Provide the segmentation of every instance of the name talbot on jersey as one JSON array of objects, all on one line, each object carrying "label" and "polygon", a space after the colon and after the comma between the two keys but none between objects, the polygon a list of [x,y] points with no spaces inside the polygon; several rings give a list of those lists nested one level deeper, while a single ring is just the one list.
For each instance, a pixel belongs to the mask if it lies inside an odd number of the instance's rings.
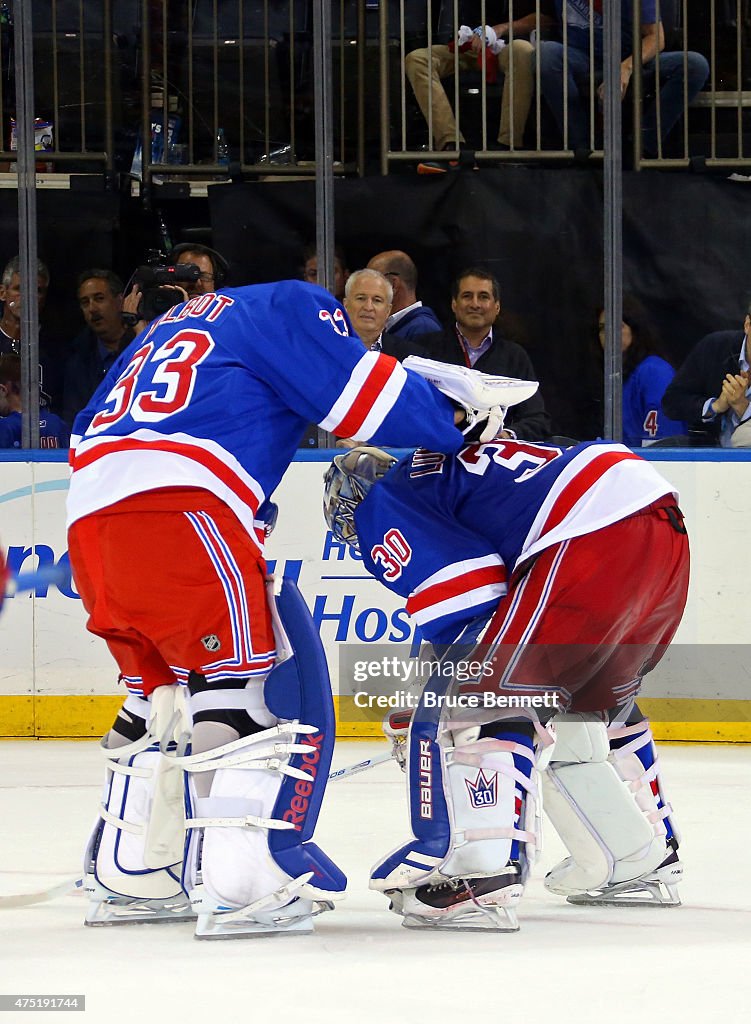
[{"label": "name talbot on jersey", "polygon": [[[183,304],[174,307],[154,321],[145,337],[147,340],[161,324],[179,322],[189,318],[205,318],[206,322],[213,323],[228,308],[234,305],[234,299],[228,296],[211,292],[193,297]],[[180,311],[175,313],[175,309]]]}]

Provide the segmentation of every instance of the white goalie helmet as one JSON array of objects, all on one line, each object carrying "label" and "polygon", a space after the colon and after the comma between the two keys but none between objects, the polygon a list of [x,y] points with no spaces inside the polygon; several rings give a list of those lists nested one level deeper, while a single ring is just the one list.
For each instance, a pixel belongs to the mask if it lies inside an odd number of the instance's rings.
[{"label": "white goalie helmet", "polygon": [[354,520],[354,512],[375,483],[382,478],[398,460],[378,447],[362,445],[354,448],[345,453],[335,456],[324,477],[324,491],[323,510],[326,523],[336,539],[346,543],[359,552],[359,545]]}]

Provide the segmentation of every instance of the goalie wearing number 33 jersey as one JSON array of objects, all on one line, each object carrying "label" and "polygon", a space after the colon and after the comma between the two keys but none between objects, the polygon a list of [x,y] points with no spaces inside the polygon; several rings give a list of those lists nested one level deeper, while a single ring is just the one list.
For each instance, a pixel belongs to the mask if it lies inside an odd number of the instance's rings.
[{"label": "goalie wearing number 33 jersey", "polygon": [[[292,281],[197,295],[157,319],[123,352],[73,427],[68,515],[70,560],[91,631],[106,640],[130,695],[103,745],[108,768],[100,815],[85,856],[90,925],[196,917],[199,938],[216,938],[266,931],[303,931],[346,885],[341,871],[310,841],[329,771],[334,735],[333,706],[323,649],[304,602],[290,580],[267,586],[262,550],[272,512],[270,500],[310,420],[339,436],[356,436],[396,445],[424,443],[452,452],[463,444],[452,402],[423,378],[388,356],[366,351],[331,294],[314,286]],[[187,805],[182,804],[183,772],[189,776]]]},{"label": "goalie wearing number 33 jersey", "polygon": [[[443,671],[433,675],[411,720],[408,761],[413,839],[374,867],[370,886],[386,893],[409,926],[480,927],[492,920],[502,930],[514,930],[512,907],[519,900],[538,838],[534,805],[536,753],[544,731],[508,708],[539,708],[530,717],[554,723],[556,739],[545,776],[547,812],[572,855],[548,875],[547,887],[573,901],[675,903],[681,868],[677,855],[678,839],[661,785],[649,726],[634,703],[643,675],[659,663],[681,620],[688,589],[689,556],[686,532],[673,487],[647,462],[618,443],[587,443],[565,449],[497,439],[447,455],[420,449],[398,463],[384,452],[364,447],[336,457],[326,476],[325,515],[336,537],[357,546],[370,573],[406,600],[406,607],[431,642],[447,647],[443,660],[465,665],[462,677],[447,685]],[[504,708],[505,713],[483,710],[476,728],[468,714],[433,711],[452,687],[469,707]]]}]

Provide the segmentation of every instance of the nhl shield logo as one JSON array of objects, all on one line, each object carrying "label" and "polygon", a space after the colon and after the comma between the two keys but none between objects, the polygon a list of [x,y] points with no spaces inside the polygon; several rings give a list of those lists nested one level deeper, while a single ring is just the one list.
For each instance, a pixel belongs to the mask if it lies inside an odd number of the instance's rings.
[{"label": "nhl shield logo", "polygon": [[472,807],[478,809],[495,806],[497,802],[497,773],[493,772],[490,780],[486,776],[481,768],[474,782],[468,779],[465,780],[469,795],[470,801]]},{"label": "nhl shield logo", "polygon": [[210,634],[201,638],[201,642],[208,652],[213,652],[218,651],[221,647],[221,642],[217,635],[214,634]]}]

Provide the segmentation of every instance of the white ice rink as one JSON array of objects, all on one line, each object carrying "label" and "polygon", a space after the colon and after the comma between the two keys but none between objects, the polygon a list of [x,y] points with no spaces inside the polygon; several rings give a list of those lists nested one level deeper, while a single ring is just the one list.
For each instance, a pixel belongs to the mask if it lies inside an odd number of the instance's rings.
[{"label": "white ice rink", "polygon": [[[562,855],[562,847],[548,826],[543,856],[519,910],[521,931],[515,934],[417,933],[402,928],[383,897],[366,889],[369,864],[407,836],[403,777],[393,762],[330,786],[315,839],[349,875],[348,895],[335,912],[318,918],[316,935],[197,943],[190,924],[83,928],[84,898],[78,893],[30,908],[0,911],[0,994],[86,994],[86,1013],[72,1019],[98,1023],[221,1024],[423,1024],[471,1021],[504,1024],[652,1024],[751,1022],[751,747],[662,746],[665,780],[683,835],[682,855],[686,866],[682,908],[619,909],[574,908],[542,889],[543,872]],[[0,894],[32,891],[76,875],[98,798],[102,766],[94,742],[0,741]],[[343,742],[336,747],[335,766],[342,766],[386,749],[384,745]],[[38,1013],[0,1012],[0,1023],[38,1019]]]}]

